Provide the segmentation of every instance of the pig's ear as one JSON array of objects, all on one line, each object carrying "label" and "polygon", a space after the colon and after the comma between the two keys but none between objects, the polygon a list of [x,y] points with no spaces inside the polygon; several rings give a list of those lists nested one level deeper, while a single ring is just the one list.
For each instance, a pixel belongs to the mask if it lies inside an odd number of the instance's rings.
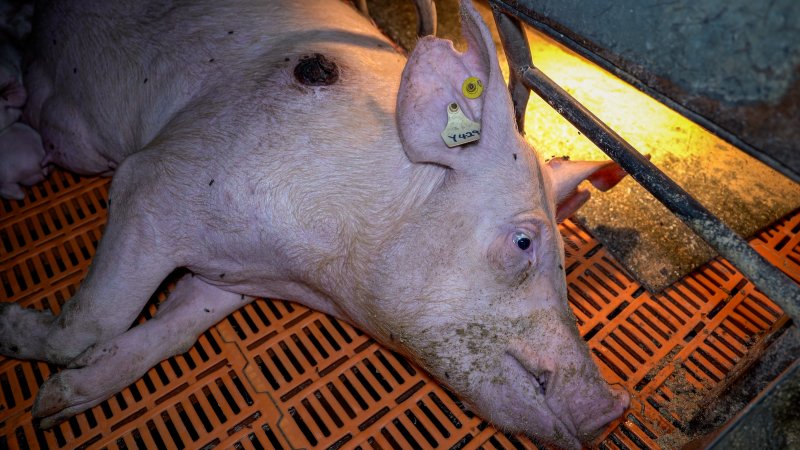
[{"label": "pig's ear", "polygon": [[[464,0],[461,5],[462,31],[469,48],[464,54],[455,50],[451,42],[430,36],[420,39],[411,55],[402,75],[397,104],[397,118],[399,131],[404,148],[411,161],[419,163],[433,163],[456,169],[481,166],[478,159],[485,157],[486,152],[480,143],[493,140],[498,144],[490,147],[504,147],[492,137],[504,132],[516,132],[513,117],[513,108],[497,60],[497,53],[490,31],[470,2]],[[446,146],[441,136],[448,122],[447,106],[455,101],[468,119],[481,124],[481,138],[476,145],[472,144],[450,148]],[[481,81],[483,88],[482,94],[476,97],[465,93],[462,88],[468,77],[476,77]]]},{"label": "pig's ear", "polygon": [[627,173],[613,161],[601,161],[597,162],[583,161],[570,161],[564,158],[554,158],[547,163],[546,167],[552,180],[557,207],[556,218],[559,223],[571,215],[590,198],[590,191],[578,187],[582,181],[589,180],[598,190],[605,191],[616,185]]}]

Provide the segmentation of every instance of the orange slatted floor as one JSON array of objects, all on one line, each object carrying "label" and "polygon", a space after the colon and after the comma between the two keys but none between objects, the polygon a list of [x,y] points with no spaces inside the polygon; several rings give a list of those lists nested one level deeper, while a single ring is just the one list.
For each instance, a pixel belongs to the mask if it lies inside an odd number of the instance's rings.
[{"label": "orange slatted floor", "polygon": [[[158,448],[359,448],[363,449],[418,448],[535,448],[535,443],[524,437],[506,436],[464,410],[458,402],[421,371],[352,327],[306,308],[282,301],[260,300],[235,313],[203,335],[189,352],[161,363],[140,380],[107,401],[47,432],[38,431],[31,422],[30,409],[39,385],[58,368],[45,364],[0,358],[0,449],[51,448],[153,449]],[[758,356],[769,337],[787,323],[787,317],[725,261],[716,260],[659,295],[650,295],[631,279],[592,237],[569,220],[560,227],[566,244],[570,301],[579,321],[579,327],[608,381],[623,383],[632,394],[632,406],[598,443],[599,448],[642,449],[670,448],[679,441],[677,434],[707,400],[714,397]],[[106,216],[108,179],[83,178],[57,171],[44,183],[31,189],[25,202],[2,201],[0,224],[0,298],[34,308],[51,308],[55,313],[77,288],[93,256]],[[758,250],[793,277],[800,281],[800,213],[796,212],[753,239]],[[159,293],[144,311],[141,320],[151,317],[167,291]]]}]

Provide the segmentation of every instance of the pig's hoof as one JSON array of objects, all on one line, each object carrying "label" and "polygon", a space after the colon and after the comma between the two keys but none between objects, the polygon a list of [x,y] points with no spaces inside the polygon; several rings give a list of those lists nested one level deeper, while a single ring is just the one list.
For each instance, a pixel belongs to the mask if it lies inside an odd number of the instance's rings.
[{"label": "pig's hoof", "polygon": [[68,415],[62,414],[69,405],[68,399],[75,395],[67,382],[66,384],[60,374],[56,374],[43,384],[40,389],[33,406],[32,413],[33,417],[39,420],[39,427],[43,429],[50,428],[65,419]]},{"label": "pig's hoof", "polygon": [[76,414],[80,413],[102,402],[105,398],[98,398],[84,392],[83,387],[91,388],[89,379],[81,379],[80,371],[72,370],[67,370],[54,375],[41,386],[33,406],[32,415],[37,420],[39,429],[48,429]]},{"label": "pig's hoof", "polygon": [[39,428],[49,428],[74,415],[82,412],[102,402],[141,376],[143,372],[130,371],[130,366],[124,366],[131,361],[120,360],[117,356],[120,350],[115,342],[92,345],[68,363],[68,368],[54,375],[41,386],[32,411],[34,418],[40,419]]}]

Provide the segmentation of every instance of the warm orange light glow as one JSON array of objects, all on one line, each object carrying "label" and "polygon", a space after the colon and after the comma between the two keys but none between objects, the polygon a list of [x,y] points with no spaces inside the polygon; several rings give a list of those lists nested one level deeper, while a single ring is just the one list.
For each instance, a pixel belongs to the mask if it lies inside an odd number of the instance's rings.
[{"label": "warm orange light glow", "polygon": [[[527,29],[534,64],[641,152],[650,155],[655,164],[679,158],[689,159],[711,149],[724,150],[735,148],[711,134],[700,126],[535,30]],[[528,106],[526,117],[526,135],[528,140],[545,158],[567,155],[574,159],[598,160],[608,158],[537,95],[532,93]],[[500,55],[502,69],[507,78],[507,66],[501,50]]]}]

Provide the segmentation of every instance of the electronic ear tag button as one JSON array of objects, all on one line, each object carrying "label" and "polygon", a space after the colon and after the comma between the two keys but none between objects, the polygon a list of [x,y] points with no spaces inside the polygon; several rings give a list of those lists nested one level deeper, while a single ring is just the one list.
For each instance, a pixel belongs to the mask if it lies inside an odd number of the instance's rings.
[{"label": "electronic ear tag button", "polygon": [[475,77],[467,77],[462,84],[462,93],[466,98],[471,99],[475,99],[481,96],[483,90],[483,86],[482,82],[479,78]]},{"label": "electronic ear tag button", "polygon": [[448,120],[447,124],[441,136],[447,146],[452,148],[453,147],[476,141],[480,139],[481,127],[480,123],[472,121],[466,117],[457,103],[454,102],[449,104],[447,108]]}]

